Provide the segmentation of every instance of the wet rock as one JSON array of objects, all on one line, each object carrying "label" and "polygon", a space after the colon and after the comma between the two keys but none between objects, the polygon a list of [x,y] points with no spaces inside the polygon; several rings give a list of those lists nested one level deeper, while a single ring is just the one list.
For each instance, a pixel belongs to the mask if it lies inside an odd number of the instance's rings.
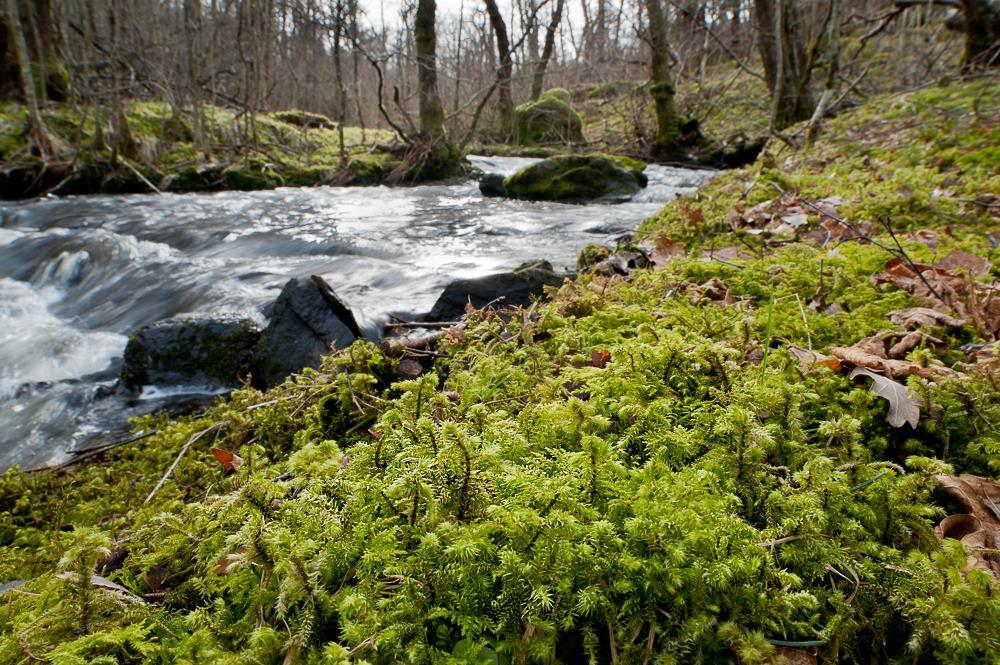
[{"label": "wet rock", "polygon": [[545,286],[558,286],[562,284],[564,277],[556,273],[548,261],[538,261],[523,264],[511,272],[501,273],[478,278],[457,280],[447,285],[444,291],[435,303],[431,311],[425,318],[430,321],[457,321],[465,312],[466,305],[471,302],[473,307],[481,308],[494,301],[500,306],[525,306],[531,303],[532,298],[543,295]]},{"label": "wet rock", "polygon": [[505,177],[501,174],[489,173],[483,175],[479,181],[479,188],[484,197],[507,197],[507,192],[504,185]]},{"label": "wet rock", "polygon": [[352,312],[343,303],[328,284],[318,276],[314,275],[308,278],[295,278],[286,283],[274,306],[269,323],[258,343],[253,359],[255,384],[265,387],[275,386],[293,373],[307,367],[317,367],[322,357],[330,353],[332,347],[340,349],[350,345],[361,333]]},{"label": "wet rock", "polygon": [[504,182],[504,187],[511,198],[539,201],[578,202],[597,201],[610,202],[627,200],[647,185],[647,178],[641,171],[622,168],[617,161],[602,155],[565,155],[540,161],[527,167],[508,177]]},{"label": "wet rock", "polygon": [[211,387],[235,387],[249,371],[254,347],[262,332],[252,320],[234,318],[216,319],[201,317],[178,317],[161,321],[142,328],[132,334],[126,347],[121,375],[122,383],[132,391],[147,385],[169,386],[192,385]]},{"label": "wet rock", "polygon": [[565,89],[548,89],[537,101],[524,103],[515,108],[513,121],[514,125],[515,143],[519,145],[535,145],[552,143],[583,142],[582,117],[571,107],[569,94]]}]

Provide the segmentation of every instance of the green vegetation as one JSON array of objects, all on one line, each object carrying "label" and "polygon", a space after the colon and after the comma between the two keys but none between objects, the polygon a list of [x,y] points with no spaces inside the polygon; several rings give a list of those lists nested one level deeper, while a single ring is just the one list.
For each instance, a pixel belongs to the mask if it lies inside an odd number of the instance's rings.
[{"label": "green vegetation", "polygon": [[517,106],[514,111],[514,144],[526,146],[555,143],[575,143],[583,141],[582,121],[579,115],[572,107],[569,93],[563,89],[556,88],[545,91],[538,100]]},{"label": "green vegetation", "polygon": [[[1000,253],[989,241],[997,223],[1000,88],[992,78],[883,98],[827,124],[825,138],[808,152],[787,154],[779,143],[753,167],[725,174],[694,196],[670,204],[643,229],[661,267],[608,278],[588,273],[552,292],[551,300],[509,317],[481,311],[442,338],[432,372],[394,384],[396,360],[362,341],[266,394],[242,389],[204,414],[172,422],[150,419],[136,424],[153,437],[109,451],[103,461],[42,475],[10,471],[0,479],[0,579],[28,582],[0,593],[0,662],[325,663],[777,662],[817,652],[824,663],[992,663],[1000,651],[1000,585],[987,571],[971,569],[962,543],[935,538],[933,525],[957,508],[936,491],[938,473],[1000,474],[1000,407],[995,334],[973,319],[915,345],[904,361],[927,371],[902,380],[922,400],[917,427],[889,425],[886,400],[825,362],[803,362],[804,349],[824,354],[895,327],[889,313],[926,302],[878,276],[894,254],[872,242],[808,235],[828,221],[803,202],[824,200],[855,227],[870,221],[872,240],[929,264],[960,248],[998,265]],[[89,583],[95,567],[121,587]],[[968,343],[984,352],[978,364],[961,350]],[[996,267],[976,279],[995,281]]]},{"label": "green vegetation", "polygon": [[[107,118],[97,118],[71,104],[48,104],[43,115],[68,161],[44,165],[29,152],[24,130],[27,115],[23,106],[13,103],[0,104],[0,161],[24,177],[0,178],[0,197],[16,198],[58,187],[61,193],[151,191],[151,186],[168,191],[199,191],[225,189],[255,190],[286,186],[303,186],[349,182],[364,184],[376,183],[399,163],[399,158],[382,151],[370,152],[372,144],[392,142],[392,133],[382,130],[363,130],[353,127],[343,128],[348,170],[341,172],[339,134],[335,123],[324,117],[295,110],[259,116],[256,120],[257,146],[241,138],[247,119],[222,108],[206,108],[210,131],[208,155],[196,145],[189,113],[174,115],[167,104],[149,101],[131,101],[125,113],[135,144],[134,155],[113,154],[106,139],[110,132]],[[31,183],[39,191],[24,191]]]}]

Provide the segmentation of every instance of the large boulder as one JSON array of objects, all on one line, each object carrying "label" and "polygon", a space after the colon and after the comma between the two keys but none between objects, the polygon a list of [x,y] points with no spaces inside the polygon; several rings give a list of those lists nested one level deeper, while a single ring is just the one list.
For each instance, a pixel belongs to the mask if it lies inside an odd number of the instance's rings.
[{"label": "large boulder", "polygon": [[561,89],[551,89],[542,94],[538,100],[519,105],[515,109],[513,118],[515,143],[519,145],[541,145],[555,143],[567,143],[582,142],[584,139],[582,131],[583,124],[581,116],[571,107],[569,93]]},{"label": "large boulder", "polygon": [[254,355],[254,380],[257,385],[268,387],[276,385],[293,373],[307,367],[317,367],[322,357],[330,353],[332,347],[345,348],[362,335],[353,314],[341,301],[330,286],[319,276],[314,275],[308,278],[294,278],[286,283],[274,305],[269,322],[260,339]]},{"label": "large boulder", "polygon": [[430,321],[456,321],[465,313],[467,303],[477,308],[481,308],[495,301],[500,306],[525,306],[531,303],[532,298],[543,295],[545,286],[560,286],[564,277],[555,272],[548,261],[538,261],[523,264],[511,272],[501,273],[478,278],[457,280],[448,284],[426,318]]},{"label": "large boulder", "polygon": [[609,202],[627,200],[647,185],[647,177],[639,170],[623,168],[617,160],[601,155],[564,155],[537,162],[506,178],[504,182],[504,189],[510,197],[524,200],[570,202],[604,201]]},{"label": "large boulder", "polygon": [[126,347],[121,375],[122,383],[132,391],[147,385],[168,386],[185,385],[217,388],[236,387],[250,370],[253,350],[261,334],[260,329],[252,320],[233,318],[178,317],[164,320],[142,328],[132,334]]}]

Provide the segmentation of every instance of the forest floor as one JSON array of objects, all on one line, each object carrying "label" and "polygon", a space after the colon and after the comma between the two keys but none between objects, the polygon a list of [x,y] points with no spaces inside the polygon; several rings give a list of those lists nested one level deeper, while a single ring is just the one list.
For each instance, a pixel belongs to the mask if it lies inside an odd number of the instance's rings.
[{"label": "forest floor", "polygon": [[1000,293],[1000,86],[995,76],[877,98],[826,123],[816,146],[795,151],[776,141],[754,165],[725,173],[696,194],[673,202],[644,224],[638,238],[655,265],[626,274],[583,273],[525,311],[474,311],[440,338],[429,372],[397,382],[397,359],[362,341],[265,394],[247,388],[196,417],[135,423],[150,436],[54,473],[6,472],[0,483],[0,662],[315,662],[426,663],[621,662],[989,662],[1000,650],[1000,568],[990,544],[997,542],[1000,462]]}]

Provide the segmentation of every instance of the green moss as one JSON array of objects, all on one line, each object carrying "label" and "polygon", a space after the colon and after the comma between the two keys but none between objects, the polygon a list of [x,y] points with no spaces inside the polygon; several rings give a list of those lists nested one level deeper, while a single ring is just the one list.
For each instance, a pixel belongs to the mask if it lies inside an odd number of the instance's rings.
[{"label": "green moss", "polygon": [[617,200],[626,199],[640,190],[646,183],[644,176],[638,171],[625,171],[614,158],[597,155],[564,155],[537,162],[504,179],[504,187],[510,197],[522,199],[573,202],[596,200]]},{"label": "green moss", "polygon": [[514,113],[514,127],[515,143],[519,145],[530,145],[552,143],[568,143],[583,141],[582,120],[570,104],[569,93],[561,89],[548,90],[536,101],[523,104],[516,107]]}]

